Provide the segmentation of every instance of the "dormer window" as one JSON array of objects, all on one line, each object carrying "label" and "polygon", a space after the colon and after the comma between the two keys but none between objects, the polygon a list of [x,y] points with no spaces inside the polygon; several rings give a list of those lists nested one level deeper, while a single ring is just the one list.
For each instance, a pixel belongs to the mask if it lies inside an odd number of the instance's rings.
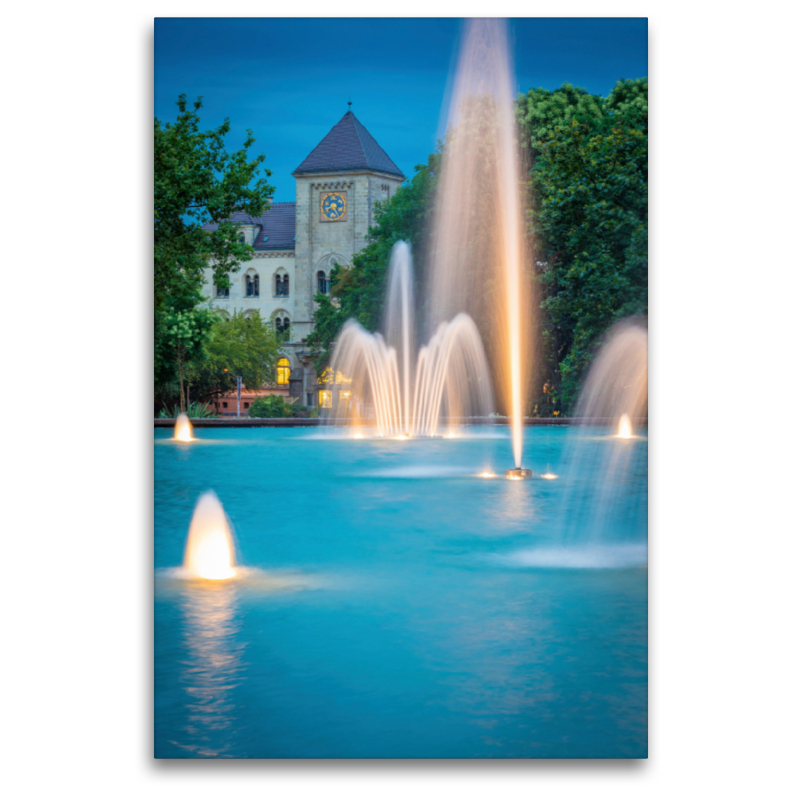
[{"label": "dormer window", "polygon": [[263,242],[267,242],[269,238],[269,236],[267,235],[265,235],[262,240]]}]

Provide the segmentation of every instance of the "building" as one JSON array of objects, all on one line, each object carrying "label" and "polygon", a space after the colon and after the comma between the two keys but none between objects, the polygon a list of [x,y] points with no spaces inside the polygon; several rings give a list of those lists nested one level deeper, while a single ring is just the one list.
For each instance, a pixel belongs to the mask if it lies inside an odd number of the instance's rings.
[{"label": "building", "polygon": [[[392,197],[405,178],[403,174],[350,109],[311,152],[292,174],[296,181],[296,202],[275,203],[259,219],[237,213],[232,220],[240,226],[243,238],[254,247],[254,258],[231,276],[231,288],[223,291],[212,285],[212,269],[206,270],[206,290],[215,306],[230,312],[256,310],[288,338],[283,350],[287,361],[278,366],[277,389],[268,391],[298,399],[303,405],[316,406],[323,400],[305,342],[313,329],[314,295],[330,292],[330,272],[335,264],[350,266],[354,255],[365,246],[368,229],[374,222],[374,203]],[[243,398],[243,414],[255,395],[266,392],[250,390]],[[236,413],[236,403],[227,399],[228,407],[217,409],[221,413]]]}]

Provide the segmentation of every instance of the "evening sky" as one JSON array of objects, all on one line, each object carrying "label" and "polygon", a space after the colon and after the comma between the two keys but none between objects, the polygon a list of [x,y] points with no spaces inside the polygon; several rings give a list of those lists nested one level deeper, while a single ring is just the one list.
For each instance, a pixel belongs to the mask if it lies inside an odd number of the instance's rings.
[{"label": "evening sky", "polygon": [[[190,100],[203,96],[202,127],[218,126],[226,116],[231,120],[228,149],[239,148],[249,127],[257,139],[252,152],[265,152],[277,201],[295,201],[293,171],[346,112],[348,99],[352,99],[352,110],[407,177],[414,176],[414,166],[425,161],[444,132],[444,104],[455,63],[463,21],[455,19],[387,18],[247,18],[155,19],[155,115],[163,121],[175,120],[177,95],[185,92]],[[647,77],[647,20],[643,18],[528,18],[509,21],[517,92],[537,87],[553,90],[566,82],[605,96],[620,78]]]}]

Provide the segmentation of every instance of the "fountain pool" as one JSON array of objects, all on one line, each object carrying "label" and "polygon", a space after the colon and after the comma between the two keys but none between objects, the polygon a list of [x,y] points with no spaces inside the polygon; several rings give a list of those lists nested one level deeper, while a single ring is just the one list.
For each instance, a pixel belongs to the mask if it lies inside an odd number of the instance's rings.
[{"label": "fountain pool", "polygon": [[[647,571],[646,434],[629,440],[586,432],[588,449],[636,448],[642,454],[607,518],[602,539],[577,537],[563,535],[563,519],[592,512],[586,502],[570,508],[570,480],[589,493],[596,477],[579,462],[567,471],[562,458],[568,437],[583,433],[557,427],[526,430],[525,462],[535,475],[530,481],[506,481],[502,476],[513,451],[507,427],[464,428],[460,438],[402,441],[347,437],[312,429],[202,429],[196,445],[175,442],[169,429],[155,430],[155,753],[161,757],[516,757],[644,757],[647,752]],[[252,580],[174,581],[166,577],[183,562],[188,530],[198,498],[210,489],[216,493],[233,528],[238,566],[268,576],[293,576],[297,579],[256,584]]]}]

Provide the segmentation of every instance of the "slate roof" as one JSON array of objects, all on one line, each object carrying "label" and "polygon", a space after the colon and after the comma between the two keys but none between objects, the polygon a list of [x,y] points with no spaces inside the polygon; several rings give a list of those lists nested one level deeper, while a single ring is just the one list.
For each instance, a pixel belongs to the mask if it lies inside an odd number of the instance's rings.
[{"label": "slate roof", "polygon": [[[259,226],[253,246],[256,251],[295,248],[295,214],[296,202],[273,202],[270,209],[260,217],[253,217],[242,212],[235,212],[230,219],[235,224],[254,224]],[[219,227],[214,223],[209,223],[203,226],[204,230],[213,231]]]},{"label": "slate roof", "polygon": [[347,171],[357,169],[365,169],[390,174],[405,179],[404,175],[352,112],[348,111],[293,173],[295,175],[306,173]]}]

